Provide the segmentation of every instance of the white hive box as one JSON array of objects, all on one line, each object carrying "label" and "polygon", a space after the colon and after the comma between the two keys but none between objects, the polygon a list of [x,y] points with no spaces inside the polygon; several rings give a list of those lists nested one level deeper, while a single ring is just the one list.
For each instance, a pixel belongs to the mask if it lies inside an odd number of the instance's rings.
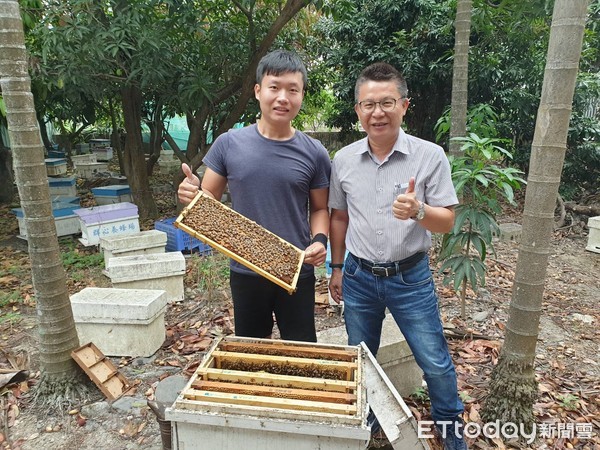
[{"label": "white hive box", "polygon": [[600,215],[595,217],[589,217],[588,222],[589,232],[587,245],[585,250],[591,251],[596,253],[600,253]]},{"label": "white hive box", "polygon": [[50,192],[50,197],[59,196],[77,196],[77,191],[75,178],[71,177],[64,177],[60,178],[49,178],[48,180]]},{"label": "white hive box", "polygon": [[125,202],[131,202],[132,200],[131,191],[129,185],[110,185],[90,189],[98,205],[104,205]]},{"label": "white hive box", "polygon": [[[381,342],[376,359],[379,364],[398,392],[404,396],[409,396],[422,386],[423,374],[416,362],[412,352],[406,340],[400,331],[391,314],[386,314],[382,327],[381,338]],[[317,333],[317,338],[319,343],[344,344],[348,341],[345,325],[337,327],[326,329]]]},{"label": "white hive box", "polygon": [[73,212],[79,217],[82,236],[79,241],[86,246],[99,244],[100,238],[105,237],[138,233],[140,232],[139,224],[138,207],[134,204],[125,202],[116,204],[77,209]]},{"label": "white hive box", "polygon": [[80,164],[91,163],[97,163],[97,158],[95,154],[91,153],[85,153],[87,154],[73,155],[70,157],[75,168]]},{"label": "white hive box", "polygon": [[164,314],[167,302],[165,292],[161,290],[142,290],[99,288],[88,287],[70,297],[71,305],[75,323],[80,342],[93,342],[105,355],[118,356],[146,357],[155,353],[165,340],[165,331]]},{"label": "white hive box", "polygon": [[320,450],[364,449],[370,436],[366,421],[369,405],[375,411],[395,450],[429,450],[427,443],[417,439],[416,424],[411,413],[363,345],[355,347],[227,336],[215,341],[191,379],[170,408],[165,410],[165,417],[172,425],[172,444],[174,450],[185,450],[198,447],[200,441],[204,447],[225,450],[260,450],[267,449]]},{"label": "white hive box", "polygon": [[80,154],[88,154],[90,150],[90,145],[86,143],[78,143],[80,144],[76,144],[75,147],[76,151]]},{"label": "white hive box", "polygon": [[[78,204],[65,203],[59,202],[52,202],[52,213],[54,218],[57,234],[58,237],[76,234],[80,233],[80,225],[77,215],[75,215],[74,210],[79,208]],[[12,210],[15,214],[17,218],[19,227],[19,237],[23,239],[27,239],[27,229],[24,214],[22,208],[16,208]]]},{"label": "white hive box", "polygon": [[96,173],[104,172],[108,172],[108,163],[104,162],[97,162],[91,163],[80,163],[75,167],[75,171],[78,176],[84,178],[93,178]]},{"label": "white hive box", "polygon": [[49,158],[45,159],[45,163],[48,176],[55,176],[59,175],[66,174],[67,170],[67,160],[63,158]]},{"label": "white hive box", "polygon": [[150,254],[116,257],[111,258],[106,269],[114,287],[128,289],[162,289],[166,291],[168,303],[182,301],[184,297],[183,278],[185,271],[185,257],[179,252]]},{"label": "white hive box", "polygon": [[164,253],[167,241],[167,234],[163,232],[155,230],[148,230],[133,234],[112,236],[108,236],[100,239],[100,246],[103,252],[104,256],[105,267],[108,267],[109,260],[113,257],[118,257],[160,253]]},{"label": "white hive box", "polygon": [[176,160],[178,161],[179,160],[175,158],[174,151],[172,150],[162,148],[160,152],[159,162],[160,161],[172,161]]},{"label": "white hive box", "polygon": [[95,147],[92,151],[92,153],[96,155],[98,161],[110,161],[113,157],[113,148],[111,147]]},{"label": "white hive box", "polygon": [[107,147],[111,145],[110,140],[111,139],[99,138],[89,139],[87,146],[88,144],[90,151],[92,151],[97,148],[103,147]]},{"label": "white hive box", "polygon": [[159,159],[157,162],[159,169],[159,173],[164,174],[174,173],[175,172],[179,170],[181,166],[181,162],[178,160],[163,160]]}]

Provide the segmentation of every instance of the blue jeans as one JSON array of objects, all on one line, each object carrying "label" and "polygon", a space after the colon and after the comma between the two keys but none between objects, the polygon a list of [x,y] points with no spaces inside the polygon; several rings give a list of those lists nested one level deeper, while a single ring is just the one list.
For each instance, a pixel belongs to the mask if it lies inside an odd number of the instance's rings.
[{"label": "blue jeans", "polygon": [[363,340],[374,356],[379,349],[382,325],[387,306],[408,343],[417,363],[424,372],[431,402],[431,413],[434,421],[445,420],[454,420],[465,410],[458,396],[456,373],[452,363],[439,314],[437,299],[427,256],[410,269],[396,275],[387,277],[376,276],[360,267],[350,254],[345,261],[342,289],[343,287],[344,313],[349,345],[358,345]]}]

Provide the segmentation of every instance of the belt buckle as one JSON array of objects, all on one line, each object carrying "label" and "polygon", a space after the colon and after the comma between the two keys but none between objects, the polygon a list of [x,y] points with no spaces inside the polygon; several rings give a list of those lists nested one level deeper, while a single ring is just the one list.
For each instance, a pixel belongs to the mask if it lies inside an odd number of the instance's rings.
[{"label": "belt buckle", "polygon": [[393,267],[379,267],[375,266],[371,268],[371,272],[375,275],[378,276],[382,276],[386,277],[391,275],[388,271],[390,269],[396,269]]}]

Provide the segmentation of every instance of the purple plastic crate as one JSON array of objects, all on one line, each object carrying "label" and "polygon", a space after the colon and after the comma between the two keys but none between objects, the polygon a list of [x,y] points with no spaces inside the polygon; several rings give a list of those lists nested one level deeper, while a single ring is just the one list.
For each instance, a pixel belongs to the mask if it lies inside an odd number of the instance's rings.
[{"label": "purple plastic crate", "polygon": [[74,212],[86,225],[102,223],[130,217],[138,217],[138,210],[137,205],[127,202],[126,202],[98,206],[88,208],[75,209]]},{"label": "purple plastic crate", "polygon": [[166,233],[167,237],[166,252],[179,251],[184,251],[197,252],[203,255],[211,255],[211,247],[180,229],[176,228],[173,224],[177,218],[168,218],[155,222],[155,229]]}]

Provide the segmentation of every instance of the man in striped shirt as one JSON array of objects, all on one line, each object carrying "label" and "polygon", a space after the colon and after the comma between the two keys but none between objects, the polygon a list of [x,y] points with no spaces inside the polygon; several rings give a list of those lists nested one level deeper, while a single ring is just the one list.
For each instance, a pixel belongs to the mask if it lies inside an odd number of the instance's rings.
[{"label": "man in striped shirt", "polygon": [[[400,128],[409,103],[406,81],[396,69],[385,63],[375,63],[363,70],[355,85],[355,111],[368,136],[338,151],[333,160],[329,199],[331,256],[332,274],[329,287],[333,300],[344,301],[346,327],[350,346],[364,341],[373,354],[377,354],[386,307],[391,312],[425,375],[432,407],[431,415],[441,431],[445,449],[465,450],[467,446],[462,436],[462,415],[464,408],[458,396],[456,375],[444,335],[427,253],[431,245],[431,232],[445,233],[451,230],[454,222],[454,207],[458,202],[451,178],[449,163],[441,147],[407,134]],[[346,248],[349,256],[343,262]]]}]

